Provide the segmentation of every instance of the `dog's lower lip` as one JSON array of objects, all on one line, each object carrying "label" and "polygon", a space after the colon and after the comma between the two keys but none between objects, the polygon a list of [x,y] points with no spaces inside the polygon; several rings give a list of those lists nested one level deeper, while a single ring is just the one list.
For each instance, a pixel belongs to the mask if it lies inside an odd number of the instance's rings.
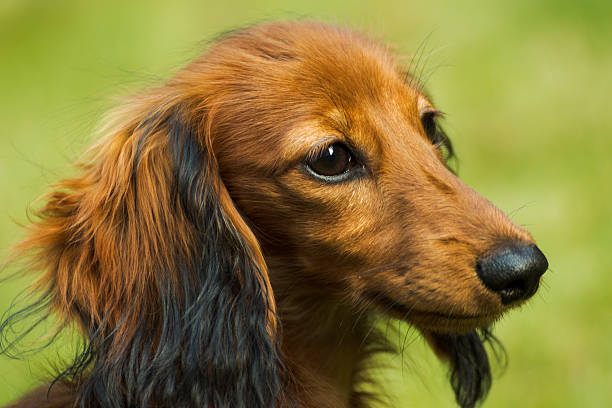
[{"label": "dog's lower lip", "polygon": [[463,315],[447,314],[436,312],[431,312],[415,310],[416,314],[423,315],[434,316],[447,319],[454,320],[468,320],[485,319],[489,319],[494,316],[488,315]]},{"label": "dog's lower lip", "polygon": [[387,296],[376,293],[372,293],[369,297],[373,302],[381,306],[383,310],[383,312],[393,314],[404,319],[409,319],[410,317],[429,316],[443,319],[460,321],[463,320],[467,321],[470,320],[487,320],[494,319],[495,316],[486,314],[476,315],[467,315],[443,313],[434,311],[426,311],[417,309],[399,304]]}]

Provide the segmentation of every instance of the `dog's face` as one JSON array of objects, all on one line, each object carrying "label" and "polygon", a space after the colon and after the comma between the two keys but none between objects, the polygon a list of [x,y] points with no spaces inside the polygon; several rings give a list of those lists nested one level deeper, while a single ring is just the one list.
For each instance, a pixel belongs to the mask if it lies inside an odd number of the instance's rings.
[{"label": "dog's face", "polygon": [[[229,37],[209,53],[205,64],[227,66],[220,83],[232,82],[233,87],[214,93],[212,105],[226,111],[222,118],[213,121],[216,152],[224,182],[240,210],[249,220],[271,264],[271,282],[275,285],[275,259],[279,265],[295,265],[291,275],[297,285],[310,285],[320,297],[330,296],[355,306],[369,305],[408,321],[427,332],[463,332],[490,324],[505,310],[534,294],[546,265],[530,234],[512,223],[506,215],[467,186],[448,169],[444,161],[447,140],[436,123],[439,112],[384,48],[356,35],[329,28],[301,29],[299,37],[276,26],[271,30],[262,27],[245,36]],[[248,54],[226,52],[239,44]]]}]

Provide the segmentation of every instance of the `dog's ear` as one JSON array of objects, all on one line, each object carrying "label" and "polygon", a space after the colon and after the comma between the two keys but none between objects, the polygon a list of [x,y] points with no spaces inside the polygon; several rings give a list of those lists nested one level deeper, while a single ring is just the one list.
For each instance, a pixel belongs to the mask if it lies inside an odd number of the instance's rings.
[{"label": "dog's ear", "polygon": [[478,329],[464,334],[452,334],[423,331],[424,337],[440,359],[450,364],[450,381],[454,391],[457,403],[463,408],[472,408],[486,397],[490,388],[492,379],[489,359],[487,354],[486,345],[490,344],[497,357],[501,359],[503,352],[501,345],[488,329]]},{"label": "dog's ear", "polygon": [[45,273],[36,286],[64,322],[78,321],[87,338],[87,345],[62,375],[77,382],[82,403],[112,407],[183,406],[223,407],[273,407],[278,397],[282,369],[277,344],[277,324],[274,301],[265,263],[257,240],[235,206],[220,177],[209,130],[214,119],[201,108],[195,108],[160,90],[131,102],[126,110],[119,112],[106,131],[107,137],[93,149],[90,158],[82,166],[82,176],[58,184],[48,196],[28,239],[22,246]]}]

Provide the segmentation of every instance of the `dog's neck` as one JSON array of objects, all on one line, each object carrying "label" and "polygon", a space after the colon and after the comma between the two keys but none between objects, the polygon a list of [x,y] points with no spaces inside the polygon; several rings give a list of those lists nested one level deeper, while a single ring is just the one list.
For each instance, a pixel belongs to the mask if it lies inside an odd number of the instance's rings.
[{"label": "dog's neck", "polygon": [[358,313],[350,308],[322,300],[321,288],[313,289],[310,297],[301,285],[298,298],[291,289],[276,286],[275,290],[282,327],[282,349],[287,364],[289,389],[301,406],[313,406],[329,408],[362,407],[366,406],[366,393],[360,391],[359,386],[368,380],[365,372],[368,358],[374,351],[390,351],[373,326],[374,322],[367,313]]},{"label": "dog's neck", "polygon": [[[308,395],[308,406],[329,407],[347,407],[353,387],[353,374],[361,359],[358,340],[350,330],[351,322],[345,322],[348,329],[328,318],[329,309],[320,305],[300,307],[303,312],[300,320],[295,320],[295,313],[284,313],[281,306],[281,317],[283,334],[282,343],[283,354],[289,362],[289,375],[293,377],[292,381],[299,385],[304,390],[295,390],[297,399],[303,399],[301,394]],[[291,316],[292,320],[283,319],[282,316]]]}]

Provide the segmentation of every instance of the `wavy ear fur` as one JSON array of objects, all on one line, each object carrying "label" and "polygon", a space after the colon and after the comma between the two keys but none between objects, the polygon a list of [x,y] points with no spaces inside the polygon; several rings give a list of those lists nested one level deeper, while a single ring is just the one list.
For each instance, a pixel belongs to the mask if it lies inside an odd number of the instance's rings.
[{"label": "wavy ear fur", "polygon": [[265,263],[256,239],[234,205],[219,175],[210,135],[211,117],[172,96],[170,89],[161,89],[131,102],[105,131],[109,135],[92,150],[92,157],[83,165],[81,177],[62,182],[49,194],[29,237],[20,248],[31,254],[36,267],[46,272],[36,286],[43,295],[40,302],[49,302],[65,324],[76,320],[86,334],[87,344],[71,365],[60,376],[77,383],[81,406],[130,407],[168,406],[177,407],[273,407],[280,396],[281,363],[276,342],[275,306]]}]

